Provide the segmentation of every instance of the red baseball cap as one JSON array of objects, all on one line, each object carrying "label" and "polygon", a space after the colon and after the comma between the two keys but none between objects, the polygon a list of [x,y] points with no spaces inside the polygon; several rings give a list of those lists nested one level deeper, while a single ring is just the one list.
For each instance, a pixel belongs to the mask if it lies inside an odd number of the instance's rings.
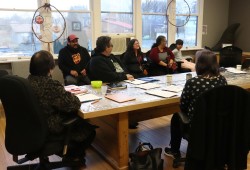
[{"label": "red baseball cap", "polygon": [[76,35],[72,34],[68,36],[68,42],[73,41],[75,39],[79,39]]}]

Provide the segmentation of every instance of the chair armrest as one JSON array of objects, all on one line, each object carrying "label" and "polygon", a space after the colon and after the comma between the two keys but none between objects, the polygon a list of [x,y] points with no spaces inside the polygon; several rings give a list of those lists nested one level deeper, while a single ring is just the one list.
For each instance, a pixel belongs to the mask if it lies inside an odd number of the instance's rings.
[{"label": "chair armrest", "polygon": [[190,121],[187,116],[187,115],[182,112],[179,112],[177,113],[179,117],[181,122],[184,124],[189,124],[190,122]]},{"label": "chair armrest", "polygon": [[69,126],[72,125],[79,120],[79,117],[77,116],[63,120],[62,124],[65,126]]}]

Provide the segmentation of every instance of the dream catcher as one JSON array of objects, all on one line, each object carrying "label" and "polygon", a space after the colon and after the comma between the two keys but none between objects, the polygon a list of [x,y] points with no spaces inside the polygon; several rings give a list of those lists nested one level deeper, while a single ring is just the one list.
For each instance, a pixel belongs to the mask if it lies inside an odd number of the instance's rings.
[{"label": "dream catcher", "polygon": [[171,22],[168,16],[168,11],[170,7],[170,4],[174,1],[176,0],[171,0],[168,5],[167,8],[166,12],[167,11],[166,15],[168,22],[172,25],[176,27],[182,27],[186,25],[188,23],[191,16],[191,10],[189,5],[187,1],[185,0],[183,0],[186,5],[186,9],[183,10],[187,11],[187,15],[184,23],[182,24],[177,25]]},{"label": "dream catcher", "polygon": [[32,20],[32,30],[34,34],[41,42],[49,44],[48,45],[48,49],[50,52],[50,43],[52,43],[59,39],[63,34],[66,28],[66,23],[65,19],[61,13],[57,8],[52,5],[48,3],[45,3],[45,4],[37,9],[34,14]]}]

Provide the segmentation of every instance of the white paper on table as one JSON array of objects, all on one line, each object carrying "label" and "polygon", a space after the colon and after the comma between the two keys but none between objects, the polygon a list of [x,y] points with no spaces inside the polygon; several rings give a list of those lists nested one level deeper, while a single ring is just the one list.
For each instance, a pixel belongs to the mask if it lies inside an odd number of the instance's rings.
[{"label": "white paper on table", "polygon": [[146,81],[139,80],[137,79],[133,79],[135,80],[130,81],[132,80],[124,80],[125,82],[130,83],[136,85],[147,83]]},{"label": "white paper on table", "polygon": [[155,88],[159,88],[160,86],[160,85],[153,83],[147,83],[145,84],[141,84],[134,87],[136,87],[141,88],[147,90]]},{"label": "white paper on table", "polygon": [[77,95],[76,95],[80,101],[80,102],[84,103],[82,102],[87,102],[92,101],[99,100],[102,98],[93,94],[79,94]]},{"label": "white paper on table", "polygon": [[226,70],[228,70],[226,71],[237,74],[241,74],[246,73],[245,71],[237,70],[238,69],[231,67],[226,68]]},{"label": "white paper on table", "polygon": [[169,91],[177,93],[182,91],[183,89],[183,87],[182,86],[170,85],[171,86],[167,86],[162,89],[162,90]]},{"label": "white paper on table", "polygon": [[167,91],[159,90],[149,90],[145,92],[148,94],[149,94],[161,97],[168,98],[173,97],[178,95],[179,94]]}]

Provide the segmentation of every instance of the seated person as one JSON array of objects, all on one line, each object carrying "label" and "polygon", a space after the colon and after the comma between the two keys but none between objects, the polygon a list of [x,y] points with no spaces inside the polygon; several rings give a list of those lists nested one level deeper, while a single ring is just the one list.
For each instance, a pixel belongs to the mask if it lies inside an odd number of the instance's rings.
[{"label": "seated person", "polygon": [[172,51],[175,57],[175,61],[178,62],[182,62],[181,64],[181,68],[186,69],[190,69],[191,71],[195,71],[195,64],[191,62],[190,63],[187,59],[191,58],[190,57],[186,57],[182,56],[182,54],[181,50],[183,46],[183,40],[179,39],[177,39],[175,44],[176,48]]},{"label": "seated person", "polygon": [[171,50],[167,47],[166,46],[167,42],[166,37],[162,36],[158,36],[155,43],[153,45],[150,52],[150,58],[152,61],[151,71],[151,75],[156,76],[169,74],[174,72],[176,69],[177,67],[175,62],[174,64],[174,55]]},{"label": "seated person", "polygon": [[[45,114],[49,131],[49,135],[64,136],[66,132],[65,131],[62,122],[65,119],[77,116],[77,112],[80,108],[81,104],[78,98],[69,92],[65,91],[64,86],[58,81],[52,79],[51,74],[55,66],[55,63],[52,55],[48,52],[43,50],[37,52],[31,57],[30,68],[30,75],[27,77],[39,102]],[[82,161],[84,164],[85,149],[89,147],[93,140],[95,136],[95,127],[84,120],[83,119],[79,119],[72,128],[72,131],[69,143],[68,151],[66,155],[66,160]]]},{"label": "seated person", "polygon": [[[216,59],[216,55],[213,52],[205,50],[196,52],[196,56],[197,58],[195,68],[196,66],[196,70],[197,76],[187,80],[180,99],[180,108],[183,113],[186,114],[192,125],[192,120],[194,112],[194,105],[199,95],[208,90],[215,87],[220,86],[227,85],[226,79],[220,74],[219,70],[219,66]],[[180,148],[182,136],[181,131],[181,123],[178,116],[176,112],[171,119],[171,135],[170,148],[168,147],[165,148],[165,154],[172,157],[177,158],[181,156],[180,152]]]},{"label": "seated person", "polygon": [[104,82],[108,83],[121,81],[126,80],[132,80],[135,78],[134,77],[126,72],[126,69],[122,64],[120,60],[111,54],[113,46],[111,42],[111,38],[107,36],[102,36],[98,38],[96,42],[96,48],[94,49],[94,53],[89,63],[88,69],[88,73],[91,80],[101,80]]},{"label": "seated person", "polygon": [[90,59],[90,56],[86,48],[83,47],[78,44],[78,39],[79,39],[76,35],[72,34],[68,36],[67,41],[68,41],[67,46],[66,46],[59,51],[58,60],[58,65],[62,72],[65,81],[65,85],[75,84],[76,85],[86,85],[90,84],[90,81],[88,77],[85,69]]},{"label": "seated person", "polygon": [[128,71],[131,74],[136,78],[144,77],[148,74],[144,64],[143,58],[143,54],[141,51],[141,49],[139,43],[137,39],[132,39],[128,44],[127,49],[124,55],[122,60]]}]

